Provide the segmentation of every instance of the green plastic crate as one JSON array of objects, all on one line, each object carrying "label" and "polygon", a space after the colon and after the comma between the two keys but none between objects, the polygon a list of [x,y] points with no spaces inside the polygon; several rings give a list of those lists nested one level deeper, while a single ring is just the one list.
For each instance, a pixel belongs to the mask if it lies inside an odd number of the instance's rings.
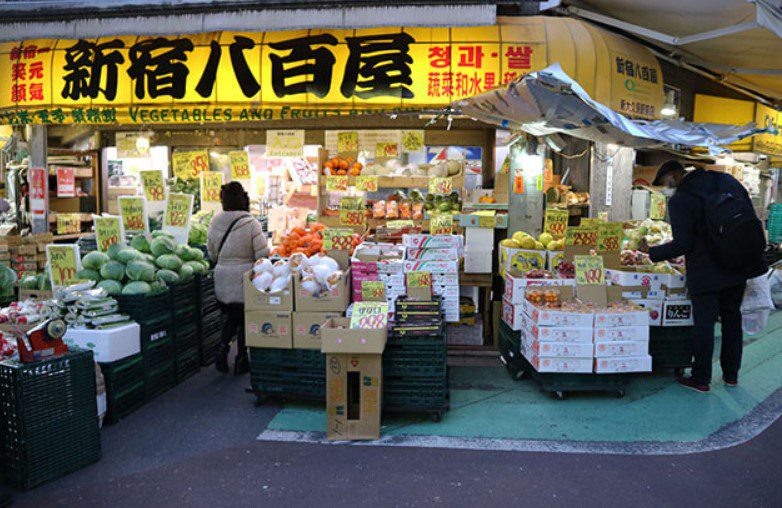
[{"label": "green plastic crate", "polygon": [[138,295],[117,295],[116,298],[121,312],[130,315],[137,322],[141,325],[156,321],[162,316],[171,314],[170,290],[163,289],[157,292]]},{"label": "green plastic crate", "polygon": [[176,310],[177,308],[194,306],[198,305],[199,299],[198,286],[195,279],[190,279],[189,281],[170,284],[168,286],[170,293],[170,304],[172,309]]},{"label": "green plastic crate", "polygon": [[123,390],[119,391],[107,392],[107,409],[106,416],[104,421],[108,424],[114,424],[126,417],[144,405],[146,401],[146,384],[143,377],[141,380]]},{"label": "green plastic crate", "polygon": [[140,337],[142,353],[156,342],[167,339],[173,338],[174,332],[170,313],[159,315],[153,320],[149,320],[141,324]]},{"label": "green plastic crate", "polygon": [[147,373],[145,383],[145,397],[147,401],[151,400],[172,388],[176,385],[176,369],[175,362],[172,360],[171,362]]},{"label": "green plastic crate", "polygon": [[176,361],[176,379],[178,383],[196,374],[200,371],[200,356],[198,344],[196,343],[193,347],[177,354]]}]

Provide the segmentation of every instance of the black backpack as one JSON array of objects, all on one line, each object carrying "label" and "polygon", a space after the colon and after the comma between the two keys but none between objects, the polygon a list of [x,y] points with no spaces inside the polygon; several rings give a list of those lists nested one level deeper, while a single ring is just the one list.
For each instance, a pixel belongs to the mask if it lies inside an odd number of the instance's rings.
[{"label": "black backpack", "polygon": [[686,190],[702,199],[711,255],[720,266],[728,271],[737,272],[753,277],[764,271],[758,264],[762,264],[767,242],[762,223],[757,216],[750,200],[739,194],[719,190],[719,179],[728,176],[717,173],[710,174],[712,184],[710,193]]}]

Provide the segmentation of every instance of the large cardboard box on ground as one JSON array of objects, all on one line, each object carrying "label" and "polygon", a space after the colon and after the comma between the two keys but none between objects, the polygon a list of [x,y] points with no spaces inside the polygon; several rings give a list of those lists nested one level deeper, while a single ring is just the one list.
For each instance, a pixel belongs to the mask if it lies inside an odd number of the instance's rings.
[{"label": "large cardboard box on ground", "polygon": [[321,351],[327,354],[326,380],[327,384],[327,436],[329,440],[370,440],[379,438],[382,402],[382,354],[385,347],[387,336],[387,329],[349,329],[350,320],[346,318],[332,318],[321,326]]},{"label": "large cardboard box on ground", "polygon": [[274,348],[291,349],[293,346],[292,335],[292,313],[288,311],[276,312],[272,312],[249,310],[245,310],[245,327],[246,343],[248,347],[267,348]]},{"label": "large cardboard box on ground", "polygon": [[294,275],[295,305],[296,311],[311,312],[342,312],[349,306],[351,299],[351,273],[349,268],[343,275],[339,283],[334,286],[331,290],[322,292],[316,295],[312,295],[301,286],[301,279],[299,275]]},{"label": "large cardboard box on ground", "polygon": [[270,293],[258,291],[252,284],[251,277],[253,271],[247,271],[244,276],[244,295],[245,309],[255,311],[279,312],[294,311],[294,299],[293,282],[284,290],[278,293]]},{"label": "large cardboard box on ground", "polygon": [[341,313],[335,312],[301,312],[297,311],[293,313],[293,349],[321,349],[320,327],[329,319],[341,317]]}]

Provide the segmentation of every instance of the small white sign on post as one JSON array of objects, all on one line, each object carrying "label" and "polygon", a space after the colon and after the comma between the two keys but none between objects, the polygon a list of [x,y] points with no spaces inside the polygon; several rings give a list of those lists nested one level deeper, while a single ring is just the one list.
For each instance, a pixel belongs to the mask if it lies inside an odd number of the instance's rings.
[{"label": "small white sign on post", "polygon": [[193,202],[193,194],[171,193],[169,192],[167,196],[167,202],[162,230],[170,233],[174,236],[178,243],[186,245],[188,241]]}]

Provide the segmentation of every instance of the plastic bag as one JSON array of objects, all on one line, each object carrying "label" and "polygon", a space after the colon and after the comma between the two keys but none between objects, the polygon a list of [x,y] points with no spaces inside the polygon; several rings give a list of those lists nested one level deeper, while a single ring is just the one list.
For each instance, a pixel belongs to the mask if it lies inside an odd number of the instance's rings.
[{"label": "plastic bag", "polygon": [[752,335],[762,332],[767,327],[768,318],[771,311],[770,309],[762,309],[758,310],[742,313],[742,328],[745,333]]},{"label": "plastic bag", "polygon": [[771,297],[771,287],[769,279],[769,274],[765,274],[749,280],[748,279],[741,307],[742,314],[759,310],[769,310],[774,309],[774,303]]},{"label": "plastic bag", "polygon": [[770,294],[772,301],[776,308],[782,308],[782,270],[777,269],[773,271],[769,281],[770,285]]}]

